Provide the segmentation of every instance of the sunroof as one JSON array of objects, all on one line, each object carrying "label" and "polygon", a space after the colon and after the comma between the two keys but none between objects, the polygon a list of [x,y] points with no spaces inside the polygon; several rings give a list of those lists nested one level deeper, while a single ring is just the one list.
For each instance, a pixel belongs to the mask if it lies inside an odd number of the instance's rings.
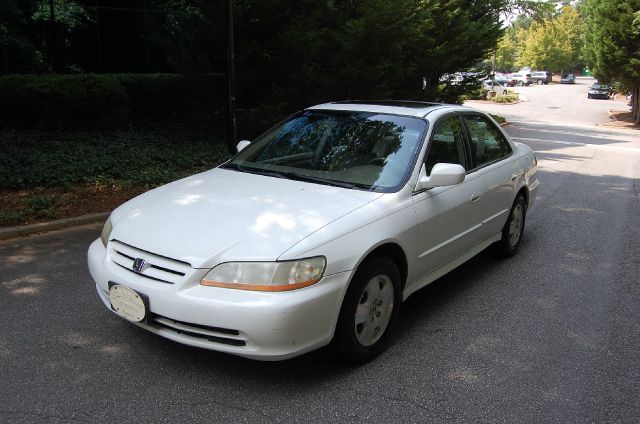
[{"label": "sunroof", "polygon": [[441,104],[436,103],[413,101],[385,100],[364,101],[359,100],[357,101],[346,101],[334,102],[340,104],[356,104],[365,105],[390,106],[412,108],[418,109],[422,109],[435,106],[439,106]]}]

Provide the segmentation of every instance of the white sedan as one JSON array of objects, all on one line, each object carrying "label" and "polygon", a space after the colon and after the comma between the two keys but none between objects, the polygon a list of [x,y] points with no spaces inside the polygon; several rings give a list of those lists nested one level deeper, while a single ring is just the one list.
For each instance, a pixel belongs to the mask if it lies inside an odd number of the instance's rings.
[{"label": "white sedan", "polygon": [[485,90],[492,91],[492,90],[496,92],[501,95],[507,95],[511,90],[510,89],[505,82],[499,81],[486,80],[484,81],[483,82],[483,87]]},{"label": "white sedan", "polygon": [[522,238],[526,214],[535,200],[538,184],[535,154],[528,146],[514,142],[490,116],[471,108],[431,103],[385,101],[328,103],[299,112],[252,142],[239,142],[239,153],[219,167],[149,191],[115,209],[105,224],[101,237],[89,247],[88,262],[100,299],[110,310],[149,331],[184,344],[265,360],[288,359],[333,342],[348,361],[364,362],[378,355],[387,343],[404,299],[490,246],[508,257],[517,251]]}]

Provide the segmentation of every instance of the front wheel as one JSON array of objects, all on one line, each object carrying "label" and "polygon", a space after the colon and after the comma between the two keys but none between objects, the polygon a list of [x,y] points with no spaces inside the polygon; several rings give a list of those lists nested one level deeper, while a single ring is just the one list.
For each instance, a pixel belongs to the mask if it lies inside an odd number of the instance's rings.
[{"label": "front wheel", "polygon": [[541,80],[537,80],[537,84],[540,85],[544,84],[543,83],[543,81]]},{"label": "front wheel", "polygon": [[502,230],[502,237],[500,241],[496,243],[497,250],[502,256],[509,257],[515,255],[520,244],[524,230],[526,215],[526,201],[522,195],[518,195],[514,202],[510,211],[509,216]]},{"label": "front wheel", "polygon": [[522,86],[524,85],[523,81],[518,81],[517,85],[521,87]]},{"label": "front wheel", "polygon": [[401,300],[400,277],[397,265],[387,257],[378,257],[365,261],[358,269],[344,299],[336,329],[335,340],[338,350],[343,358],[349,362],[358,363],[366,362],[374,358],[382,352],[388,342],[393,325],[398,315]]}]

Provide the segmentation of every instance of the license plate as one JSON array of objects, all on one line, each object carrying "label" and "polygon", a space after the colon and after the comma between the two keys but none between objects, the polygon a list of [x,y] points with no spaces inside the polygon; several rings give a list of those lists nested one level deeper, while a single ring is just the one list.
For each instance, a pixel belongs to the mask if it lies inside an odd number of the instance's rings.
[{"label": "license plate", "polygon": [[134,322],[139,322],[144,320],[147,314],[147,308],[145,299],[137,292],[125,286],[118,284],[110,284],[109,296],[112,307],[116,313],[128,320]]}]

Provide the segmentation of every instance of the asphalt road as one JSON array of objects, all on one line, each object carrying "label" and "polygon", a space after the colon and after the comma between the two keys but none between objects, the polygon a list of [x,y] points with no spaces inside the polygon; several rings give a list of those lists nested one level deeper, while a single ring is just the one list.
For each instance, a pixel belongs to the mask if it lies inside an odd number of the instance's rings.
[{"label": "asphalt road", "polygon": [[0,243],[0,423],[127,422],[287,423],[310,422],[353,423],[365,422],[634,423],[640,422],[640,285],[640,204],[638,195],[640,172],[640,141],[634,132],[525,121],[521,119],[507,130],[537,151],[542,182],[537,202],[530,212],[520,254],[506,261],[484,253],[415,295],[403,304],[395,343],[380,358],[360,367],[346,367],[325,349],[286,362],[264,363],[187,347],[156,337],[111,314],[98,299],[86,267],[86,248],[100,233],[97,225]]}]

